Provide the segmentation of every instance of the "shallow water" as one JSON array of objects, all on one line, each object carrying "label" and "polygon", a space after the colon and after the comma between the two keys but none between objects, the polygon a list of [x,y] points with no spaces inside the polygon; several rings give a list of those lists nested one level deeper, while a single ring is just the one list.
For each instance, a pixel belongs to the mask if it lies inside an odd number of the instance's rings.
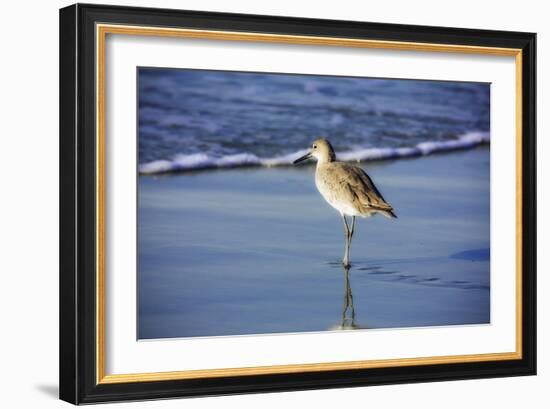
[{"label": "shallow water", "polygon": [[352,268],[348,272],[341,266],[344,238],[340,217],[319,196],[313,183],[313,168],[247,169],[196,172],[173,176],[139,177],[139,297],[138,338],[153,338],[230,335],[332,330],[358,328],[385,328],[490,323],[489,149],[480,149],[421,158],[364,165],[384,196],[395,208],[399,218],[394,220],[377,217],[358,221],[351,249]]}]

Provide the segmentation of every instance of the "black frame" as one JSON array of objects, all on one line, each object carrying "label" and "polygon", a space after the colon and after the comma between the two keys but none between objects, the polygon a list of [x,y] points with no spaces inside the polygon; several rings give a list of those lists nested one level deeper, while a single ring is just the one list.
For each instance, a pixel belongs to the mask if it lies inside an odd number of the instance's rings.
[{"label": "black frame", "polygon": [[[536,153],[535,149],[536,117],[536,33],[526,33],[311,19],[158,9],[77,4],[60,10],[60,355],[60,399],[76,404],[113,401],[298,390],[525,375],[536,375]],[[95,178],[96,155],[95,136],[95,23],[104,23],[195,28],[218,30],[335,37],[512,48],[522,49],[523,169],[523,232],[522,359],[518,360],[414,366],[220,378],[111,384],[96,384],[96,339]]]}]

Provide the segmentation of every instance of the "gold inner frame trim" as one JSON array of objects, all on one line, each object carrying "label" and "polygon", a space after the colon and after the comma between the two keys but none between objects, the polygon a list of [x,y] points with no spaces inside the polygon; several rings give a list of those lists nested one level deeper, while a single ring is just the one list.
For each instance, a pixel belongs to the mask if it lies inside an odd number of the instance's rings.
[{"label": "gold inner frame trim", "polygon": [[[511,360],[522,359],[522,141],[522,49],[444,44],[424,43],[311,36],[301,36],[244,32],[206,30],[108,24],[96,24],[96,212],[96,383],[101,384],[211,378],[222,377],[309,372],[441,364]],[[105,374],[105,168],[105,44],[107,34],[150,36],[215,40],[346,47],[409,51],[432,52],[461,53],[506,56],[514,56],[516,68],[516,282],[516,350],[512,352],[390,359],[267,366],[123,374]]]}]

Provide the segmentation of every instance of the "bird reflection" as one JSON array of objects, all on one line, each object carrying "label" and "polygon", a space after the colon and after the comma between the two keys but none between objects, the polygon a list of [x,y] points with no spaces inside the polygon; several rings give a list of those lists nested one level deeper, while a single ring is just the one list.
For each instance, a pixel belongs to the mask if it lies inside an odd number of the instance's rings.
[{"label": "bird reflection", "polygon": [[367,329],[367,326],[362,326],[356,323],[356,314],[355,312],[353,296],[350,278],[350,266],[343,266],[344,278],[344,299],[342,311],[340,324],[332,326],[329,330],[348,330]]}]

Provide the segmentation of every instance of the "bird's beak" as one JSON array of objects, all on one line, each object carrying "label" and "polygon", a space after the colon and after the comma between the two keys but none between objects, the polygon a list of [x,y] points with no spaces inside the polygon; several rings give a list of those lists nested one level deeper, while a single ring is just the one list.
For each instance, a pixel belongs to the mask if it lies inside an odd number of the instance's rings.
[{"label": "bird's beak", "polygon": [[306,160],[312,157],[311,152],[308,152],[308,153],[301,157],[297,159],[292,163],[295,164],[296,164]]}]

